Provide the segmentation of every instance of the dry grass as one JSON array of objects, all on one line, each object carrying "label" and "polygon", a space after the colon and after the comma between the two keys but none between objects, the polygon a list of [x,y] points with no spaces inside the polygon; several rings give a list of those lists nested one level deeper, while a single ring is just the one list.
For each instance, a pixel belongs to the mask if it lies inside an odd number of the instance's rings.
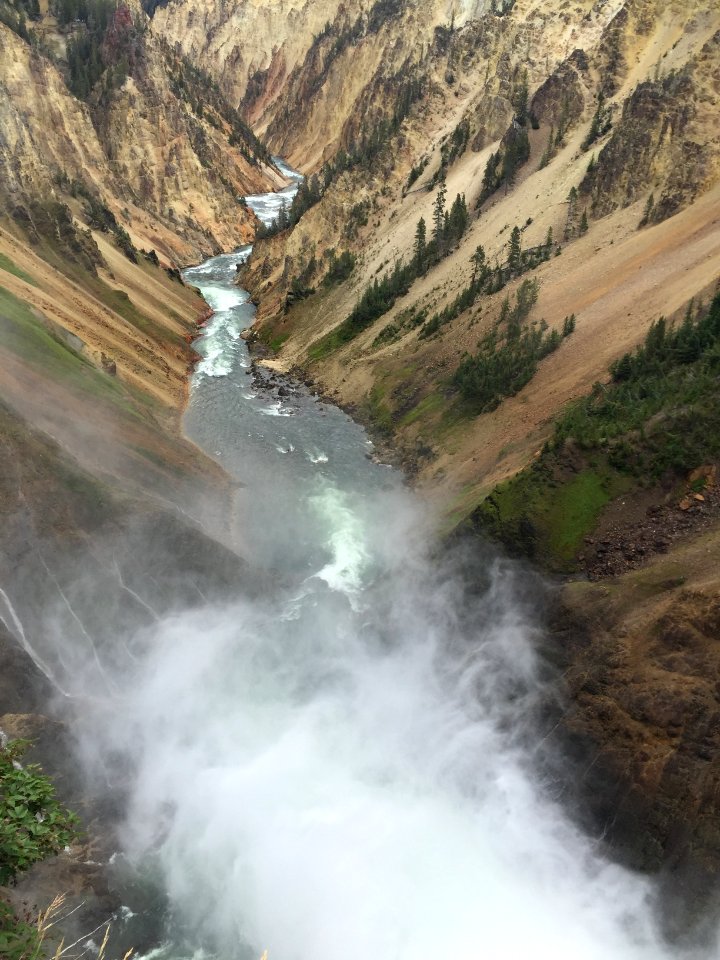
[{"label": "dry grass", "polygon": [[[64,939],[60,940],[53,952],[49,952],[48,948],[52,949],[48,941],[53,935],[53,929],[68,919],[82,904],[70,910],[66,910],[66,894],[58,894],[45,910],[39,913],[36,924],[38,936],[32,951],[24,960],[37,960],[47,956],[54,960],[78,960],[88,954],[87,941],[98,932],[104,929],[103,938],[96,956],[97,960],[112,960],[107,955],[107,949],[111,927],[111,920],[104,921],[93,930],[85,934],[70,944],[66,944]],[[131,960],[135,950],[129,949],[120,960]]]}]

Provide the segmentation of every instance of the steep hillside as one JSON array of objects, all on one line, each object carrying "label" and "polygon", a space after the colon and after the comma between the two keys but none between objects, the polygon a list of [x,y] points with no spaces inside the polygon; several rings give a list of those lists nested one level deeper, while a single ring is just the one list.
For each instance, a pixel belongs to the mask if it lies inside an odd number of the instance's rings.
[{"label": "steep hillside", "polygon": [[269,3],[256,0],[241,0],[227,4],[170,2],[158,4],[153,15],[153,29],[216,79],[230,102],[236,105],[245,98],[251,109],[248,119],[256,121],[283,91],[288,76],[304,58],[314,35],[319,34],[326,23],[335,19],[341,4],[340,0],[273,0]]},{"label": "steep hillside", "polygon": [[[226,476],[180,436],[202,302],[182,281],[177,267],[258,239],[239,280],[259,306],[250,338],[266,365],[301,377],[370,426],[383,452],[401,463],[447,533],[489,536],[558,575],[576,578],[561,593],[552,654],[565,675],[564,701],[549,707],[554,733],[576,766],[577,793],[590,822],[635,868],[679,872],[691,912],[720,874],[717,789],[718,579],[718,278],[720,274],[720,9],[707,0],[184,0],[108,3],[97,0],[0,0],[0,429],[3,536],[0,584],[0,731],[39,734],[46,758],[67,758],[53,722],[38,716],[50,695],[44,663],[57,655],[42,609],[54,605],[81,639],[77,670],[92,666],[94,637],[111,648],[115,639],[96,598],[125,611],[134,625],[222,585],[240,588],[247,571],[226,544],[231,493]],[[280,154],[308,175],[290,209],[265,230],[241,198],[285,184],[270,154]],[[84,879],[70,882],[79,903],[97,879],[92,848],[76,849]],[[70,784],[67,795],[104,828],[95,803]],[[78,587],[72,576],[90,557],[93,576]],[[140,580],[152,583],[149,603],[137,600]]]},{"label": "steep hillside", "polygon": [[433,43],[436,28],[449,29],[451,24],[460,24],[485,3],[449,3],[445,0],[356,0],[351,4],[328,0],[318,3],[278,0],[260,5],[246,0],[221,6],[182,3],[177,0],[157,9],[153,23],[156,31],[204,67],[220,84],[229,101],[239,106],[275,151],[303,170],[316,169],[341,147],[348,149],[358,137],[362,124],[371,125],[382,115],[385,95],[422,61],[426,48]]},{"label": "steep hillside", "polygon": [[[243,561],[206,534],[222,539],[232,492],[224,473],[181,436],[180,423],[195,355],[190,343],[208,306],[182,282],[177,266],[253,236],[254,216],[236,201],[238,195],[282,182],[262,147],[206,79],[170,52],[121,6],[109,18],[101,40],[74,18],[63,26],[45,10],[28,6],[29,21],[17,17],[17,5],[1,4],[0,15],[0,416],[2,547],[0,551],[0,738],[32,739],[31,757],[53,775],[60,796],[81,815],[82,837],[59,857],[40,865],[19,886],[0,890],[0,953],[17,956],[7,939],[5,901],[9,898],[23,916],[64,893],[63,932],[69,944],[109,918],[120,906],[102,866],[115,848],[116,813],[81,780],[67,722],[76,702],[48,675],[82,676],[94,662],[95,643],[113,650],[118,640],[112,612],[139,628],[162,612],[209,596],[221,584],[239,586],[248,579]],[[56,630],[73,639],[74,663],[59,662]],[[87,689],[109,691],[107,677],[98,676]]]},{"label": "steep hillside", "polygon": [[[428,88],[383,153],[338,175],[292,231],[259,244],[243,279],[260,301],[258,334],[278,352],[281,367],[303,366],[334,398],[353,407],[391,437],[430,495],[442,499],[453,523],[467,513],[493,485],[529,461],[548,435],[553,415],[605,375],[609,362],[641,340],[652,321],[677,310],[712,284],[720,272],[720,232],[716,229],[720,157],[712,117],[719,93],[720,18],[704,4],[584,4],[563,20],[541,5],[519,2],[504,16],[489,14],[453,33],[439,32],[422,65]],[[527,362],[528,380],[503,383],[494,399],[482,400],[468,375],[506,340],[505,323],[522,286],[532,294],[522,325],[544,322],[557,331],[574,314],[574,331],[561,343],[546,341]],[[472,215],[460,238],[446,234],[414,270],[418,220],[424,218],[428,243],[434,237],[434,210],[440,176],[445,176],[447,209],[460,193]],[[384,302],[359,315],[353,311],[363,290],[392,271],[398,258],[410,272],[389,283]],[[328,250],[352,252],[359,259],[351,278],[338,285],[323,285]],[[483,267],[470,262],[479,245],[484,249]]]},{"label": "steep hillside", "polygon": [[80,189],[99,197],[140,245],[185,262],[213,251],[246,242],[254,234],[254,216],[237,202],[240,195],[280,185],[282,178],[270,163],[267,152],[204,76],[171,52],[149,32],[144,13],[120,6],[89,26],[75,19],[61,27],[50,14],[25,30],[28,40],[0,23],[0,136],[3,188],[0,197],[1,209],[12,215],[25,198],[59,198]]}]

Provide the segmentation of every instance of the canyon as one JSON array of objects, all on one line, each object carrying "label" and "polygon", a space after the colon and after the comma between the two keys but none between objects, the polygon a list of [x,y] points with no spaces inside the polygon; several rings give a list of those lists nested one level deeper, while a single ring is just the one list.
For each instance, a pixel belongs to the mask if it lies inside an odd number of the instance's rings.
[{"label": "canyon", "polygon": [[[99,865],[113,854],[118,814],[98,783],[83,783],[71,770],[84,722],[53,708],[52,677],[85,674],[84,656],[50,644],[63,595],[100,645],[91,656],[120,684],[129,668],[112,643],[159,620],[159,650],[173,639],[167,623],[238,596],[248,622],[262,621],[260,600],[321,556],[321,548],[291,507],[308,471],[330,471],[341,500],[325,503],[317,535],[365,500],[358,478],[385,504],[384,467],[362,466],[365,439],[350,432],[347,473],[332,463],[332,451],[290,431],[294,403],[345,451],[345,429],[323,405],[342,408],[369,431],[368,456],[400,466],[424,506],[407,512],[428,541],[471,552],[476,586],[503,623],[510,616],[475,567],[488,538],[546,575],[549,586],[528,589],[538,625],[541,666],[554,680],[530,709],[541,736],[541,778],[612,860],[657,879],[665,940],[649,951],[713,949],[720,842],[717,802],[720,552],[714,408],[705,393],[670,396],[623,432],[584,441],[564,419],[623,388],[616,364],[641,350],[662,316],[671,331],[712,318],[720,268],[720,12],[703,0],[475,0],[314,0],[189,0],[113,6],[94,54],[98,74],[76,72],[74,50],[97,27],[86,11],[0,0],[0,262],[2,502],[0,731],[37,740],[35,752],[88,827],[84,846],[36,868],[12,896],[46,902],[61,886],[81,909],[67,928],[79,936],[119,906]],[[202,353],[226,309],[243,313],[228,348],[235,358],[242,327],[256,365],[221,384],[202,372]],[[411,573],[427,586],[424,555],[406,529],[397,535],[409,565],[385,554],[369,505],[368,536],[347,571],[366,547],[397,589],[421,605]],[[239,248],[237,280],[248,296],[232,302],[234,260],[210,317],[202,275],[180,269]],[[518,343],[535,350],[513,386],[485,395],[492,359]],[[323,677],[334,656],[327,625],[335,615],[356,648],[354,616],[313,592],[327,648],[307,648]],[[372,588],[368,594],[401,635],[398,669],[416,669],[397,601]],[[292,184],[281,158],[306,177],[274,223],[252,200]],[[265,478],[243,461],[257,430],[278,452]],[[285,433],[250,427],[235,461],[227,458],[255,402],[261,425],[289,416]],[[206,433],[187,393],[192,377],[197,398],[227,433]],[[317,560],[321,580],[356,604],[354,588]],[[291,622],[309,615],[280,592],[277,604]],[[110,739],[94,746],[123,765],[126,746]],[[457,607],[483,638],[485,632],[464,592]],[[207,643],[233,662],[215,619]],[[301,449],[307,461],[286,488],[283,478]],[[295,949],[278,915],[279,956]],[[343,751],[358,732],[342,713]],[[663,460],[662,434],[681,451]],[[347,784],[366,783],[348,760]],[[343,668],[355,679],[359,665],[348,652]],[[132,640],[129,659],[152,656]],[[427,619],[446,616],[428,601]],[[484,664],[511,685],[504,667]],[[368,817],[395,810],[367,805]],[[296,663],[300,687],[312,681]],[[488,716],[505,716],[492,698]],[[95,590],[106,611],[92,612]]]}]

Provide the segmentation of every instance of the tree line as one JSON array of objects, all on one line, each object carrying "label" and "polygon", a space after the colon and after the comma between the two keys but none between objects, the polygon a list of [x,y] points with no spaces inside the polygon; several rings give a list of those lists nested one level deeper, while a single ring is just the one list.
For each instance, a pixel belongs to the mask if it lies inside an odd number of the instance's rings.
[{"label": "tree line", "polygon": [[596,450],[605,454],[610,465],[621,472],[643,478],[660,478],[666,473],[682,474],[720,457],[720,392],[717,387],[720,368],[720,294],[716,294],[708,308],[690,301],[683,322],[672,328],[663,316],[651,325],[643,342],[634,352],[626,353],[610,366],[610,384],[596,383],[591,393],[569,409],[556,426],[554,446],[558,450],[569,436],[584,450]]},{"label": "tree line", "polygon": [[470,258],[473,270],[470,282],[450,304],[427,320],[420,333],[420,339],[427,339],[433,336],[444,326],[455,319],[472,306],[481,295],[489,295],[499,292],[512,280],[535,268],[559,251],[559,247],[555,246],[552,229],[548,230],[544,243],[526,250],[522,246],[522,229],[516,225],[512,229],[507,246],[508,252],[506,261],[501,264],[497,263],[493,266],[489,263],[484,249],[480,244]]},{"label": "tree line", "polygon": [[505,397],[514,396],[534,377],[540,361],[559,347],[563,339],[575,330],[575,315],[565,318],[562,332],[554,329],[549,331],[546,322],[522,327],[538,297],[538,280],[524,279],[517,291],[514,303],[505,297],[497,327],[484,337],[475,353],[464,358],[453,376],[452,383],[471,412],[477,414],[494,410]]}]

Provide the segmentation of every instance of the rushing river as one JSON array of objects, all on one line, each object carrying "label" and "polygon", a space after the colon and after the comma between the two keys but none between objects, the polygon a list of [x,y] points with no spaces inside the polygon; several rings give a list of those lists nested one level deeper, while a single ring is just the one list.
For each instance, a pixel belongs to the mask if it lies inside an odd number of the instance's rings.
[{"label": "rushing river", "polygon": [[[655,960],[666,955],[653,933],[647,884],[603,860],[535,783],[532,734],[525,729],[539,686],[534,615],[526,580],[507,562],[489,557],[473,572],[474,592],[462,587],[463,557],[437,559],[423,509],[392,470],[369,457],[372,447],[361,428],[303,388],[256,381],[241,333],[254,319],[248,295],[233,283],[248,247],[185,271],[215,311],[198,346],[202,358],[194,378],[185,430],[238,481],[237,496],[227,527],[244,554],[279,576],[268,598],[237,597],[157,621],[136,646],[119,713],[102,748],[131,751],[135,772],[123,842],[129,861],[146,866],[166,899],[166,944],[153,955],[172,958],[217,956],[231,960],[307,960]],[[273,218],[281,200],[274,196],[248,199],[262,217]]]}]

